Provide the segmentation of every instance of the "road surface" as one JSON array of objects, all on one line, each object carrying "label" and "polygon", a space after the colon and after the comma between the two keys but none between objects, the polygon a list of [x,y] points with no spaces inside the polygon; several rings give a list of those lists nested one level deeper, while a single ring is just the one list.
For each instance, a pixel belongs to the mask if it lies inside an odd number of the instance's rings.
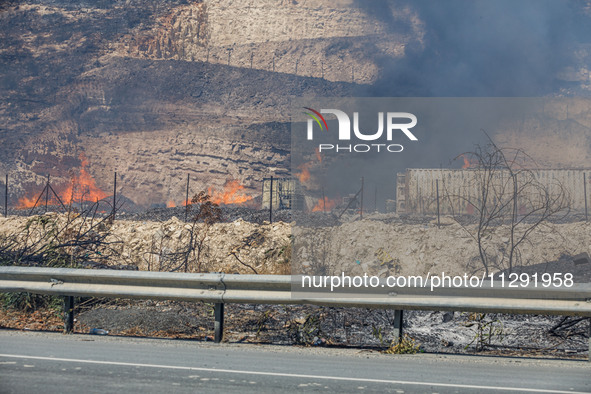
[{"label": "road surface", "polygon": [[134,393],[253,392],[262,393],[297,392],[382,393],[504,393],[511,392],[556,393],[591,392],[591,363],[583,361],[537,360],[514,358],[437,355],[422,354],[412,355],[387,355],[356,349],[298,348],[294,347],[238,344],[216,344],[185,340],[148,339],[0,330],[0,393]]}]

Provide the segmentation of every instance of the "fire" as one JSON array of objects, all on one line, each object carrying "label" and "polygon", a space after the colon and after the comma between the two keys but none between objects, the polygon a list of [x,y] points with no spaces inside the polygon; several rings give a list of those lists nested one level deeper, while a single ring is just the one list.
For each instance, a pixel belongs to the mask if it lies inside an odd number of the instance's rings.
[{"label": "fire", "polygon": [[27,198],[26,196],[19,199],[17,206],[18,209],[32,208],[37,200],[39,196],[34,196],[31,198]]},{"label": "fire", "polygon": [[81,167],[78,175],[73,176],[72,181],[68,188],[62,193],[60,197],[64,203],[78,202],[85,201],[90,201],[94,202],[106,198],[108,195],[97,186],[95,180],[86,170],[88,164],[88,160],[82,152],[79,157],[81,161]]},{"label": "fire", "polygon": [[459,156],[462,157],[464,163],[462,167],[462,169],[466,169],[474,167],[476,167],[478,163],[476,162],[471,162],[469,158],[465,155],[463,154]]},{"label": "fire", "polygon": [[[299,178],[299,179],[301,183],[305,183],[309,181],[311,177],[310,168],[310,167],[318,165],[312,160],[301,164],[297,167],[302,171],[300,173],[295,175]],[[322,163],[322,157],[319,148],[315,148],[315,153],[318,163]]]},{"label": "fire", "polygon": [[211,197],[211,202],[222,205],[237,204],[242,204],[248,202],[254,198],[251,196],[245,195],[239,192],[245,188],[236,180],[232,180],[226,182],[221,193],[211,188],[208,189],[208,193]]},{"label": "fire", "polygon": [[301,183],[306,183],[310,178],[311,177],[309,169],[310,163],[304,163],[298,166],[299,167],[297,168],[301,170],[301,173],[297,174],[297,176],[299,179]]},{"label": "fire", "polygon": [[[87,172],[86,168],[89,163],[85,155],[82,152],[79,157],[81,164],[77,174],[73,175],[70,183],[65,190],[58,192],[59,197],[64,204],[68,204],[74,202],[88,201],[93,202],[106,198],[108,195],[97,186],[93,177]],[[32,208],[40,195],[37,194],[32,197],[22,197],[18,202],[17,208]],[[50,196],[51,205],[59,204],[49,190]]]},{"label": "fire", "polygon": [[320,198],[314,207],[313,206],[312,212],[325,211],[323,210],[330,211],[335,208],[337,204],[337,200],[328,199],[328,197],[324,197],[324,199]]},{"label": "fire", "polygon": [[172,208],[176,207],[176,205],[174,201],[173,200],[169,200],[167,203],[167,208]]}]

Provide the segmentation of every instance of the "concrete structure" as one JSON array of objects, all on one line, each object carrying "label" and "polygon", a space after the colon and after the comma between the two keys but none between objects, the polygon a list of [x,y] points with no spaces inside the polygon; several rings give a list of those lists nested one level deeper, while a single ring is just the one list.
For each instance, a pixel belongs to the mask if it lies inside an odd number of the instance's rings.
[{"label": "concrete structure", "polygon": [[269,209],[270,204],[270,200],[272,197],[273,206],[273,210],[297,208],[297,202],[302,203],[303,199],[301,195],[299,183],[295,180],[290,178],[273,178],[272,192],[271,189],[271,178],[264,178],[262,186],[262,209]]},{"label": "concrete structure", "polygon": [[[403,173],[397,173],[396,202],[396,209],[397,213],[437,214],[438,200],[440,214],[473,214],[481,199],[481,193],[486,171],[475,169],[408,169]],[[493,170],[491,174],[494,180],[490,181],[491,189],[497,197],[504,199],[512,199],[515,192],[515,186],[519,189],[517,206],[520,213],[525,212],[543,197],[540,193],[542,189],[548,192],[550,196],[557,197],[564,189],[565,200],[564,205],[569,207],[573,211],[583,214],[591,200],[589,195],[591,191],[591,169],[540,169],[523,172],[518,175],[516,184],[511,177],[510,173],[505,170]]]}]

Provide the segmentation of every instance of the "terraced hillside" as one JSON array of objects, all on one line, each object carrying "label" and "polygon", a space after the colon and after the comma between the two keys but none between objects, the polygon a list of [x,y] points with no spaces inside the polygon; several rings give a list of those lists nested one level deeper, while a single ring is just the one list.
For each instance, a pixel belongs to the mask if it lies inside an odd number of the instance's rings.
[{"label": "terraced hillside", "polygon": [[[58,192],[63,194],[74,181],[88,178],[78,194],[97,197],[110,194],[114,170],[118,172],[121,193],[139,205],[163,204],[178,205],[183,202],[186,175],[191,174],[193,192],[210,188],[221,193],[227,185],[238,186],[248,198],[260,195],[262,179],[271,175],[282,177],[288,173],[290,102],[292,97],[371,96],[588,96],[591,86],[590,1],[493,2],[378,0],[242,0],[99,0],[13,0],[0,3],[0,174],[11,174],[10,200],[36,199],[48,174]],[[564,112],[571,123],[567,143],[560,131],[536,129],[537,124],[511,125],[500,131],[498,141],[513,145],[539,138],[530,154],[545,165],[556,167],[579,167],[591,154],[586,109],[572,105]],[[445,162],[462,152],[443,152],[436,162]],[[453,131],[445,131],[453,141]]]},{"label": "terraced hillside", "polygon": [[114,171],[118,171],[123,195],[142,205],[166,202],[179,205],[183,198],[187,172],[192,176],[194,191],[210,187],[220,191],[229,181],[238,181],[246,195],[259,195],[262,177],[286,175],[289,162],[289,104],[292,96],[349,96],[378,78],[377,58],[402,55],[407,35],[387,32],[387,26],[346,2],[311,1],[291,2],[270,0],[238,2],[228,1],[86,1],[73,2],[45,0],[5,3],[0,7],[0,89],[3,97],[0,101],[0,173],[11,173],[11,199],[37,196],[48,173],[57,189],[64,188],[83,165],[101,190],[110,190]]}]

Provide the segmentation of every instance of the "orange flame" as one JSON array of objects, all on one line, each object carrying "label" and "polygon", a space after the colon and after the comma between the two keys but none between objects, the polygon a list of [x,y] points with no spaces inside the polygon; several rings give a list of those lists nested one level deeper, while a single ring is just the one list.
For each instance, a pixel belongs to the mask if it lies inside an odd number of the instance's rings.
[{"label": "orange flame", "polygon": [[81,167],[79,171],[79,175],[73,177],[70,185],[61,195],[62,200],[64,203],[68,203],[80,201],[90,201],[94,202],[107,197],[107,193],[103,192],[96,184],[95,179],[85,170],[89,162],[84,153],[81,153],[79,157],[81,161]]},{"label": "orange flame", "polygon": [[337,200],[328,199],[328,197],[324,197],[324,199],[320,198],[314,207],[313,206],[312,212],[325,211],[323,210],[330,211],[335,208],[337,204]]},{"label": "orange flame", "polygon": [[220,205],[237,204],[242,204],[248,202],[254,198],[251,196],[245,195],[239,192],[244,189],[244,186],[240,184],[237,180],[226,181],[222,192],[218,192],[211,188],[208,189],[208,193],[211,197],[212,202]]},{"label": "orange flame", "polygon": [[174,201],[173,200],[169,200],[167,203],[167,208],[172,208],[176,207],[176,205]]},{"label": "orange flame", "polygon": [[21,198],[20,198],[17,205],[17,209],[19,209],[32,208],[37,200],[39,196],[34,196],[31,198],[27,198],[26,196]]},{"label": "orange flame", "polygon": [[315,148],[316,157],[319,162],[322,163],[322,158],[319,148],[317,148],[319,147]]},{"label": "orange flame", "polygon": [[299,179],[301,183],[305,183],[310,180],[311,175],[309,169],[310,163],[304,163],[300,165],[299,164],[298,169],[301,169],[301,173],[297,174],[297,176]]},{"label": "orange flame", "polygon": [[462,169],[466,169],[474,167],[476,167],[478,163],[476,162],[471,162],[469,158],[465,155],[463,154],[459,156],[461,156],[464,162]]},{"label": "orange flame", "polygon": [[[311,177],[310,168],[311,167],[317,165],[313,160],[300,164],[297,168],[301,170],[301,172],[295,175],[299,178],[299,179],[301,183],[305,183],[309,181]],[[322,157],[319,148],[315,148],[315,152],[316,158],[319,163],[322,163]]]},{"label": "orange flame", "polygon": [[[94,202],[106,198],[108,195],[97,186],[93,177],[87,172],[86,168],[89,162],[84,153],[81,153],[79,157],[81,161],[81,166],[78,174],[73,176],[71,181],[67,188],[58,194],[61,200],[64,204],[68,204],[72,202],[78,202],[87,201]],[[37,194],[32,197],[22,197],[18,202],[17,208],[32,208],[39,197]],[[52,205],[59,204],[50,193],[50,200]]]}]

